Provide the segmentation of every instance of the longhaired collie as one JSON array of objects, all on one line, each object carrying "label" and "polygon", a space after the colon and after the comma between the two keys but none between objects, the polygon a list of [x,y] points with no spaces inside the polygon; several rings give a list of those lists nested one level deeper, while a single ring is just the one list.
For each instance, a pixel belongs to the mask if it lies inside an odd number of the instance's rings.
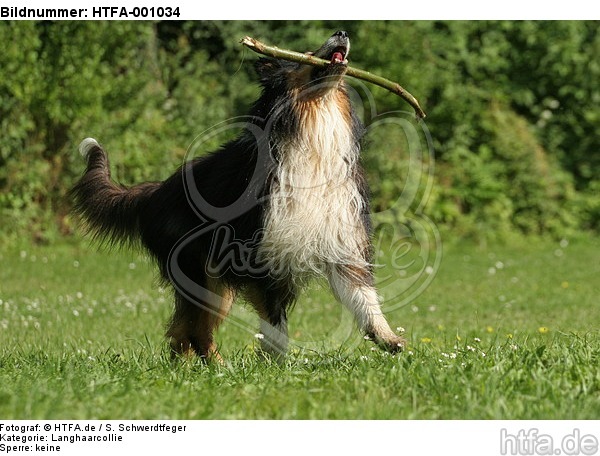
[{"label": "longhaired collie", "polygon": [[353,110],[344,81],[350,44],[347,32],[337,31],[313,54],[331,62],[327,67],[320,68],[269,58],[258,59],[256,66],[263,92],[254,105],[241,134],[212,153],[189,161],[164,182],[145,183],[128,188],[114,183],[111,179],[107,154],[95,139],[86,138],[79,148],[87,163],[85,173],[72,190],[75,210],[84,218],[95,236],[112,243],[132,243],[142,245],[157,262],[163,279],[174,288],[174,311],[166,333],[173,353],[219,358],[213,334],[228,312],[237,294],[242,295],[256,310],[260,318],[261,350],[276,357],[284,355],[288,346],[287,314],[309,279],[325,277],[335,297],[352,312],[361,331],[383,349],[394,353],[405,347],[405,341],[391,330],[380,308],[380,299],[374,285],[368,189],[359,157],[363,127]]}]

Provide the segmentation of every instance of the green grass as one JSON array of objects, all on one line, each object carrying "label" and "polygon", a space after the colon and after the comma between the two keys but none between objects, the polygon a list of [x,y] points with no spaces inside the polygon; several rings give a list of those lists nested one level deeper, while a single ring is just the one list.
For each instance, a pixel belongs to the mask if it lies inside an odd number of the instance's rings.
[{"label": "green grass", "polygon": [[[600,417],[600,307],[598,302],[600,246],[597,239],[589,238],[561,245],[547,241],[523,242],[507,247],[481,248],[470,245],[445,245],[443,262],[430,287],[403,308],[387,304],[387,315],[393,327],[404,326],[410,343],[408,351],[396,357],[377,351],[356,332],[349,317],[325,290],[315,286],[298,302],[289,324],[293,350],[282,366],[259,359],[254,355],[256,318],[241,302],[219,332],[218,341],[227,364],[206,366],[200,362],[170,361],[162,334],[170,311],[170,293],[156,285],[153,265],[144,257],[128,252],[99,252],[85,245],[62,244],[48,247],[4,248],[0,256],[0,414],[5,419],[142,419],[261,418],[395,419],[412,418],[470,419],[583,419]],[[381,293],[390,300],[397,295],[413,269],[396,266],[379,269]]]}]

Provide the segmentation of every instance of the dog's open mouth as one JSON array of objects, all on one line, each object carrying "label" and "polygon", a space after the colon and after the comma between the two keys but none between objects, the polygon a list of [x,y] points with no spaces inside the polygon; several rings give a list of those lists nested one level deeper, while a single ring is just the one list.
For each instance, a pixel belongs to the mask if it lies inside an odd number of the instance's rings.
[{"label": "dog's open mouth", "polygon": [[334,50],[331,57],[331,64],[338,64],[342,63],[346,64],[347,62],[346,58],[348,53],[348,48],[345,46],[339,46],[334,49]]}]

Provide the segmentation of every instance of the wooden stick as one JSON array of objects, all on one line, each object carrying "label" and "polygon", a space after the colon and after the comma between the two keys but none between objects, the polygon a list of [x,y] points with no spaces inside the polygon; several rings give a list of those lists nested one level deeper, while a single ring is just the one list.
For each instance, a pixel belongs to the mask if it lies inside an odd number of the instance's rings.
[{"label": "wooden stick", "polygon": [[[329,61],[311,55],[278,48],[274,46],[269,46],[253,38],[246,36],[239,42],[255,52],[272,57],[310,65],[317,67],[325,67],[331,64]],[[412,106],[415,111],[417,120],[423,119],[427,116],[420,106],[416,98],[398,84],[387,79],[369,72],[348,66],[346,74],[372,83],[386,89],[402,98]]]}]

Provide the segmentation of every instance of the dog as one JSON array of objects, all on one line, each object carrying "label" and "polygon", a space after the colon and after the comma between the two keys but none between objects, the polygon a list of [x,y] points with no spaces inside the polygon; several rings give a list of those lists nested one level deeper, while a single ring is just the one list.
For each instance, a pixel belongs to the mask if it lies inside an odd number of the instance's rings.
[{"label": "dog", "polygon": [[353,109],[344,78],[350,46],[348,33],[338,30],[313,55],[331,62],[322,68],[270,58],[259,58],[255,65],[263,91],[251,109],[249,121],[240,135],[210,154],[190,160],[164,182],[143,183],[129,188],[114,183],[111,178],[107,154],[95,139],[86,138],[79,147],[88,167],[72,190],[74,209],[83,218],[94,235],[108,242],[141,244],[157,262],[162,278],[173,286],[175,306],[166,334],[173,354],[220,359],[213,334],[228,313],[234,299],[239,294],[254,307],[260,317],[261,351],[276,357],[285,355],[288,344],[287,315],[306,283],[317,276],[326,278],[335,297],[353,313],[358,327],[366,336],[388,352],[403,350],[406,341],[392,331],[381,310],[373,275],[369,191],[360,162],[361,140],[365,130]]}]

